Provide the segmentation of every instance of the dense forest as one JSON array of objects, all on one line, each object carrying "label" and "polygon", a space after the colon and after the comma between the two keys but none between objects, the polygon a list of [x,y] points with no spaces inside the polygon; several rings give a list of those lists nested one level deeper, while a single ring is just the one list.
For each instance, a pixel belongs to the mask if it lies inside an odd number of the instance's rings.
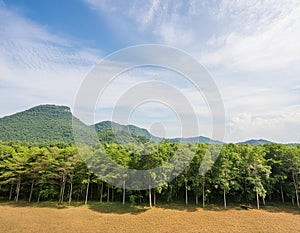
[{"label": "dense forest", "polygon": [[50,200],[56,200],[60,203],[78,201],[86,203],[91,200],[102,202],[118,202],[138,204],[148,203],[151,207],[157,203],[166,203],[179,202],[198,205],[198,201],[203,207],[209,203],[222,203],[226,209],[227,203],[244,203],[259,206],[269,201],[287,202],[299,206],[300,145],[267,144],[258,146],[229,144],[223,145],[219,155],[212,167],[205,173],[199,173],[200,163],[213,164],[213,157],[208,161],[203,161],[204,155],[219,145],[210,145],[199,143],[191,143],[181,144],[168,141],[156,142],[147,141],[142,143],[130,143],[118,144],[113,142],[109,143],[102,143],[92,148],[95,153],[105,153],[112,159],[124,167],[138,169],[147,169],[159,166],[169,160],[180,147],[183,159],[187,153],[193,153],[194,157],[188,167],[172,181],[148,190],[133,191],[111,186],[95,175],[86,165],[81,158],[75,146],[69,143],[24,143],[0,142],[0,199],[5,200],[25,200],[29,202],[36,202]]}]

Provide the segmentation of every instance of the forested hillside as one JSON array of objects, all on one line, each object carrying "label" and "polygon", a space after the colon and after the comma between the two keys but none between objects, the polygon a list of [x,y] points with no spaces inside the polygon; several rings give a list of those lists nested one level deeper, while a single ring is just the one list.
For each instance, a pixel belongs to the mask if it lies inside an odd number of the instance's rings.
[{"label": "forested hillside", "polygon": [[[185,143],[225,144],[222,142],[201,136],[186,138],[161,138],[151,135],[146,129],[131,125],[123,125],[110,121],[103,121],[90,126],[86,125],[72,115],[70,108],[66,106],[46,105],[40,105],[25,111],[1,118],[0,119],[0,140],[14,142],[42,142],[55,143],[59,142],[74,143],[72,120],[75,121],[77,129],[84,133],[91,129],[95,129],[97,133],[100,142],[116,143],[145,142],[150,140],[156,142],[167,140],[174,143],[178,142]],[[244,142],[238,143],[240,144],[261,145],[270,143],[272,142],[263,139],[257,140],[252,139]]]},{"label": "forested hillside", "polygon": [[113,122],[107,121],[90,126],[86,125],[72,115],[70,108],[66,106],[46,105],[41,105],[25,111],[1,118],[0,119],[0,140],[15,142],[30,142],[34,143],[39,142],[56,143],[60,142],[67,143],[74,143],[72,120],[75,121],[77,129],[83,132],[88,132],[91,128],[95,128],[101,142],[120,142],[124,143],[131,142],[138,140],[146,141],[151,139],[151,135],[147,130],[134,126],[124,126]]},{"label": "forested hillside", "polygon": [[136,126],[132,125],[122,125],[114,122],[108,121],[104,121],[91,126],[94,127],[97,132],[108,130],[119,131],[126,131],[131,134],[140,137],[144,137],[148,139],[150,139],[153,137],[146,129],[140,128]]},{"label": "forested hillside", "polygon": [[73,142],[72,119],[71,109],[65,106],[45,105],[41,105],[25,111],[9,116],[0,119],[0,139],[7,141],[35,142],[66,142],[68,143]]},{"label": "forested hillside", "polygon": [[[208,156],[207,161],[202,161],[207,150],[211,153],[217,145],[209,147],[205,144],[181,144],[164,141],[159,143],[155,142],[118,144],[114,143],[103,143],[92,147],[95,154],[104,153],[118,163],[127,168],[142,169],[147,169],[159,166],[167,161],[172,157],[180,146],[182,159],[189,153],[194,153],[194,158],[184,172],[171,182],[149,190],[133,191],[111,186],[103,181],[89,170],[79,155],[75,146],[63,143],[53,144],[36,144],[0,143],[0,198],[6,200],[27,200],[31,202],[36,202],[48,200],[57,200],[59,203],[77,201],[123,202],[156,204],[158,202],[168,203],[177,202],[182,202],[187,204],[200,202],[204,207],[206,203],[222,203],[226,207],[229,202],[260,205],[270,201],[280,201],[299,205],[300,146],[291,146],[276,144],[270,144],[259,146],[229,144],[223,145],[220,155],[210,170],[206,173],[198,173],[201,162],[211,164],[213,159]],[[108,174],[115,176],[120,176],[120,174]]]}]

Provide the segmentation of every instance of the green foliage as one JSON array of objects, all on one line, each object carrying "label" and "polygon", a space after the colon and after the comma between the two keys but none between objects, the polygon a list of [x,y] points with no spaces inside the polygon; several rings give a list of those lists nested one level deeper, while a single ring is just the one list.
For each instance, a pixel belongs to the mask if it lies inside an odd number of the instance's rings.
[{"label": "green foliage", "polygon": [[[223,200],[226,208],[226,202],[234,201],[250,203],[262,200],[272,200],[291,201],[296,204],[299,202],[300,146],[292,146],[272,144],[261,146],[239,145],[232,144],[224,145],[219,156],[211,169],[202,174],[211,165],[217,145],[208,147],[204,144],[181,144],[164,141],[159,143],[150,141],[145,144],[130,142],[126,144],[106,143],[95,145],[91,148],[94,154],[85,157],[93,162],[97,154],[105,154],[121,166],[134,169],[149,169],[165,164],[176,155],[179,155],[176,161],[178,170],[182,166],[183,172],[172,181],[161,185],[153,190],[157,202],[188,201],[193,195],[198,204],[198,198],[203,197],[203,205],[207,202],[219,202]],[[7,142],[0,142],[0,198],[13,200],[24,199],[31,201],[56,200],[60,203],[68,200],[69,204],[73,199],[83,201],[92,199],[101,201],[124,200],[134,203],[146,202],[149,191],[125,191],[120,187],[112,187],[101,180],[118,176],[125,183],[126,177],[121,174],[110,173],[108,177],[96,177],[88,168],[80,157],[75,146],[64,143],[28,143],[24,144]],[[190,164],[184,164],[187,159],[193,157]],[[154,173],[151,179],[155,182],[157,178]],[[99,169],[105,169],[105,165],[99,164]]]},{"label": "green foliage", "polygon": [[138,137],[144,137],[148,139],[151,139],[152,135],[145,129],[132,125],[127,125],[125,126],[114,122],[108,121],[104,121],[91,126],[95,128],[97,132],[106,130],[119,131],[124,131],[130,134],[130,135],[134,135]]},{"label": "green foliage", "polygon": [[[18,201],[19,197],[28,201],[55,200],[62,204],[66,199],[70,203],[73,199],[85,201],[92,199],[103,201],[104,197],[108,201],[116,200],[129,201],[133,203],[145,202],[152,191],[156,201],[168,202],[185,200],[186,204],[193,195],[198,204],[198,198],[202,197],[202,203],[224,201],[224,207],[228,201],[251,203],[256,201],[259,208],[259,200],[273,200],[290,201],[299,206],[300,145],[286,145],[272,144],[263,140],[249,141],[238,145],[234,144],[221,145],[221,142],[211,141],[207,138],[199,137],[184,139],[162,140],[151,135],[147,130],[131,125],[125,126],[109,121],[102,122],[92,126],[87,126],[74,117],[67,106],[43,105],[0,119],[0,139],[6,142],[0,142],[0,198]],[[107,169],[104,163],[99,163],[96,158],[104,155],[121,166],[132,169],[149,169],[164,165],[170,160],[176,163],[176,167],[168,171],[177,177],[172,181],[152,189],[150,184],[167,175],[151,173],[149,180],[149,191],[132,191],[126,190],[126,175],[109,172],[106,177],[97,177],[89,170],[87,165],[93,164],[102,170]],[[92,151],[92,153],[84,153],[79,156],[77,149],[74,145],[72,121],[75,123],[77,132],[87,136],[92,128],[96,130],[100,143],[85,146],[85,152]],[[103,181],[117,177],[123,181],[123,187],[112,187]],[[220,155],[217,153],[222,146]],[[191,163],[185,163],[190,159]],[[207,144],[197,143],[199,141]],[[211,142],[215,144],[208,146]]]},{"label": "green foliage", "polygon": [[35,107],[26,111],[2,118],[0,120],[0,139],[7,141],[32,142],[64,142],[68,143],[73,142],[72,123],[72,115],[69,108],[64,106],[46,105],[40,105],[42,106]]}]

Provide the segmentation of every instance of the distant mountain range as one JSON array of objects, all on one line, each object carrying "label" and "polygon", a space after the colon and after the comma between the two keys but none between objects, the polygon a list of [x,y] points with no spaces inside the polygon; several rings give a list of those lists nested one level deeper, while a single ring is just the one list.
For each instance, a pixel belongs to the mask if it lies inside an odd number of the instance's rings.
[{"label": "distant mountain range", "polygon": [[262,145],[271,143],[273,142],[263,139],[250,139],[252,140],[248,140],[243,142],[239,142],[236,144],[242,144],[257,145]]},{"label": "distant mountain range", "polygon": [[[148,130],[132,125],[123,125],[109,121],[104,121],[94,125],[88,126],[72,115],[70,108],[66,106],[48,105],[40,105],[25,111],[1,118],[0,119],[0,140],[9,141],[32,142],[59,142],[74,143],[72,121],[73,119],[80,131],[85,131],[94,128],[96,131],[100,141],[111,142],[117,142],[121,140],[122,142],[143,141],[151,140],[154,141],[168,140],[174,142],[180,142],[185,143],[192,142],[196,142],[212,144],[225,144],[224,142],[213,140],[209,138],[201,136],[197,137],[164,139],[151,135]],[[247,141],[236,143],[241,144],[262,145],[272,142],[262,139],[257,140],[252,139]]]}]

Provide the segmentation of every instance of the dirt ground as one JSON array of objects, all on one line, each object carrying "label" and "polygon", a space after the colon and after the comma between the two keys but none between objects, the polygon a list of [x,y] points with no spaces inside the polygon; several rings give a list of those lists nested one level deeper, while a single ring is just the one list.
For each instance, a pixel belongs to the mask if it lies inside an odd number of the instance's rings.
[{"label": "dirt ground", "polygon": [[238,207],[231,207],[226,210],[220,207],[210,206],[206,209],[191,207],[186,207],[179,205],[163,205],[150,209],[147,207],[134,207],[127,205],[123,206],[119,204],[92,204],[85,206],[70,206],[72,207],[44,204],[35,205],[6,203],[0,203],[0,232],[223,232],[300,232],[300,210],[297,208],[269,207],[259,210],[243,210]]}]

